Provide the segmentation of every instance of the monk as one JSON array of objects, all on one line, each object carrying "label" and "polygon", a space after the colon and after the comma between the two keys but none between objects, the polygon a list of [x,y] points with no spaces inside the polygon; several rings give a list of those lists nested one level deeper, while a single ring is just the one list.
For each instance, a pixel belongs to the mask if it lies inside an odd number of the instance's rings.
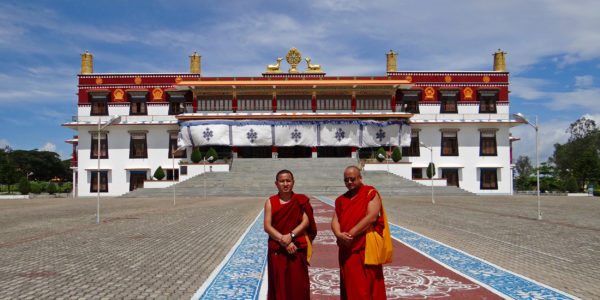
[{"label": "monk", "polygon": [[382,200],[374,187],[363,184],[360,170],[354,166],[348,166],[344,172],[344,182],[349,191],[338,197],[335,202],[335,211],[332,221],[332,230],[337,239],[339,250],[340,280],[340,289],[341,299],[358,299],[362,300],[373,299],[386,299],[386,295],[382,265],[365,265],[365,233],[371,227],[379,233],[383,233],[384,224],[383,217],[379,215],[382,205]]},{"label": "monk", "polygon": [[309,244],[315,238],[317,231],[312,208],[306,195],[293,193],[294,180],[293,175],[289,170],[282,170],[277,173],[275,184],[278,190],[278,194],[273,195],[264,204],[264,230],[269,234],[268,247],[268,300],[310,299],[310,283],[308,273],[308,252]]}]

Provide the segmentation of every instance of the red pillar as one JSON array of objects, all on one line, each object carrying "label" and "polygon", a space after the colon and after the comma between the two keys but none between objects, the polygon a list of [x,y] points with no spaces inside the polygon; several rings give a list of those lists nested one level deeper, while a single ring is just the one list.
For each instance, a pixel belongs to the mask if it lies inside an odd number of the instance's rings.
[{"label": "red pillar", "polygon": [[317,108],[317,103],[316,92],[314,92],[312,93],[311,104],[312,112],[316,112]]},{"label": "red pillar", "polygon": [[394,92],[391,97],[391,110],[392,112],[396,112],[396,95]]},{"label": "red pillar", "polygon": [[234,91],[232,99],[232,110],[234,113],[237,112],[238,106],[237,95]]},{"label": "red pillar", "polygon": [[272,103],[272,112],[276,112],[277,110],[277,99],[276,92],[273,92]]},{"label": "red pillar", "polygon": [[194,93],[192,102],[193,108],[193,112],[196,113],[198,108],[198,103],[197,94],[196,96]]},{"label": "red pillar", "polygon": [[352,92],[352,97],[351,104],[352,112],[356,112],[357,101],[356,100],[356,96],[355,92]]}]

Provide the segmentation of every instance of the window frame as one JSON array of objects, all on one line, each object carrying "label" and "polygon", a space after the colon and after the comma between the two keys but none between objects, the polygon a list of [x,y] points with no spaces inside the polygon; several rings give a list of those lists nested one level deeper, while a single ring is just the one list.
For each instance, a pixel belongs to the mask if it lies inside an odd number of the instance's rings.
[{"label": "window frame", "polygon": [[168,132],[169,136],[168,157],[168,158],[173,159],[171,158],[187,158],[187,149],[181,150],[177,152],[174,153],[177,154],[173,157],[173,151],[177,149],[178,133],[179,132],[172,131]]},{"label": "window frame", "polygon": [[[440,99],[440,113],[458,113],[458,107],[459,95],[458,97],[459,91],[457,90],[441,90],[439,95]],[[454,109],[452,110],[448,110],[446,104],[449,102],[454,102]]]},{"label": "window frame", "polygon": [[420,90],[404,90],[400,93],[402,93],[401,106],[401,111],[404,112],[416,114],[420,114],[419,105],[419,99],[420,101],[422,91]]},{"label": "window frame", "polygon": [[[459,156],[458,132],[457,130],[451,130],[453,131],[446,130],[445,131],[441,131],[441,140],[440,155],[443,156]],[[446,148],[447,149],[451,149],[449,153],[445,153]],[[454,136],[448,136],[452,134],[456,135]]]},{"label": "window frame", "polygon": [[419,157],[420,155],[420,143],[419,130],[412,130],[411,133],[411,142],[410,146],[406,147],[402,147],[402,156],[405,157]]},{"label": "window frame", "polygon": [[108,193],[109,188],[108,185],[109,185],[108,180],[108,171],[106,170],[100,170],[99,172],[96,170],[90,170],[90,193],[96,193],[98,192],[97,187],[98,179],[97,174],[100,173],[100,192],[103,193]]},{"label": "window frame", "polygon": [[478,92],[479,108],[479,113],[497,113],[497,104],[499,100],[499,90],[481,90]]},{"label": "window frame", "polygon": [[[496,131],[494,130],[480,130],[480,144],[479,146],[480,150],[479,152],[480,156],[496,156],[498,155],[497,146],[497,138]],[[488,153],[486,151],[488,148],[493,150]],[[490,143],[489,147],[486,147],[485,143]],[[487,136],[483,136],[486,135],[493,135],[493,137]]]},{"label": "window frame", "polygon": [[[109,158],[108,151],[108,133],[106,132],[100,132],[100,135],[103,135],[100,140],[100,159],[107,159]],[[98,132],[92,132],[91,135],[90,158],[91,159],[98,159]]]},{"label": "window frame", "polygon": [[90,116],[107,116],[109,115],[108,110],[108,97],[109,93],[107,92],[104,92],[100,93],[89,93],[89,101],[91,105],[90,112]]},{"label": "window frame", "polygon": [[[147,98],[148,92],[144,91],[145,92],[137,91],[129,91],[128,93],[130,105],[130,108],[129,115],[148,115],[147,102]],[[135,105],[139,105],[141,102],[140,111],[138,111],[134,112],[134,107]]]},{"label": "window frame", "polygon": [[[132,159],[144,159],[148,158],[147,136],[147,132],[130,132],[130,145],[129,158]],[[140,151],[136,151],[136,146],[140,144],[140,142],[136,142],[134,141],[144,140],[140,146],[144,148]],[[143,139],[138,137],[142,136],[143,134]],[[139,155],[138,152],[142,152]]]},{"label": "window frame", "polygon": [[169,105],[168,115],[177,115],[185,113],[185,110],[186,96],[185,92],[167,92]]},{"label": "window frame", "polygon": [[[498,169],[496,168],[480,168],[480,189],[483,190],[498,190],[498,173],[497,175]],[[492,179],[492,180],[488,182],[486,178]],[[489,173],[487,174],[484,173]]]}]

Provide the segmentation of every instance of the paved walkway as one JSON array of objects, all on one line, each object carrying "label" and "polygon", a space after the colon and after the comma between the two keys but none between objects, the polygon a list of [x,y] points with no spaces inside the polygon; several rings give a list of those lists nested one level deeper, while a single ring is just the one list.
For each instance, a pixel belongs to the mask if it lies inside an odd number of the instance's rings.
[{"label": "paved walkway", "polygon": [[[171,199],[102,199],[102,224],[95,225],[96,199],[45,199],[0,201],[0,299],[66,298],[189,299],[206,280],[260,213],[265,198],[199,198],[178,199],[174,207]],[[600,220],[600,200],[592,198],[542,197],[543,221],[536,221],[537,209],[535,197],[470,197],[464,198],[438,197],[434,206],[428,198],[398,198],[383,195],[391,222],[424,235],[555,288],[585,299],[600,299]]]}]

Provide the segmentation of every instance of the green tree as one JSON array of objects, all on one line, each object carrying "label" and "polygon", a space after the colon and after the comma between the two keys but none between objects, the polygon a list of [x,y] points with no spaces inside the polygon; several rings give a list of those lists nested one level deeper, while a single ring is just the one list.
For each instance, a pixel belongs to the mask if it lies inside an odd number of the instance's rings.
[{"label": "green tree", "polygon": [[523,191],[528,190],[532,190],[535,185],[531,185],[530,177],[534,174],[535,170],[532,166],[530,160],[528,156],[519,156],[515,164],[515,169],[518,174],[515,181],[517,189]]},{"label": "green tree", "polygon": [[377,150],[376,155],[376,159],[380,162],[384,161],[386,157],[386,153],[384,148],[382,147],[381,147]]},{"label": "green tree", "polygon": [[435,166],[433,162],[430,162],[428,166],[426,171],[426,175],[430,180],[436,174],[435,170]]},{"label": "green tree", "polygon": [[0,182],[7,185],[7,190],[9,194],[12,193],[12,185],[18,182],[19,174],[17,170],[17,167],[12,156],[13,150],[8,146],[0,151]]},{"label": "green tree", "polygon": [[31,187],[30,182],[26,179],[28,178],[23,177],[19,182],[18,188],[20,193],[23,195],[26,195],[30,193]]},{"label": "green tree", "polygon": [[191,158],[192,162],[197,163],[199,163],[202,159],[202,155],[199,149],[198,148],[194,148],[193,152],[192,150]]},{"label": "green tree", "polygon": [[[207,160],[211,163],[217,160],[218,159],[218,155],[216,151],[213,147],[210,147],[207,152],[206,154]],[[212,159],[209,158],[213,157],[212,158]]]},{"label": "green tree", "polygon": [[161,166],[159,166],[154,173],[154,176],[157,180],[161,180],[165,177],[165,173]]},{"label": "green tree", "polygon": [[52,195],[56,193],[57,191],[57,187],[55,183],[51,182],[48,185],[47,190],[48,194]]},{"label": "green tree", "polygon": [[394,149],[391,156],[393,161],[396,162],[400,161],[402,159],[402,155],[400,150],[399,147],[394,147]]}]

